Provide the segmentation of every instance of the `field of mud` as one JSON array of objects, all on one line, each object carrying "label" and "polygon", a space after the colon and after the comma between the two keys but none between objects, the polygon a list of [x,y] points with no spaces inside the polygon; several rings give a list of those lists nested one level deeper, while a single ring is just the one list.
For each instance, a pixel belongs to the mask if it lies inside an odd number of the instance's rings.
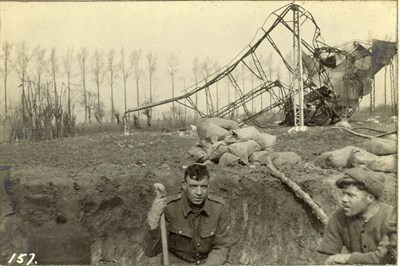
[{"label": "field of mud", "polygon": [[[11,165],[8,192],[11,203],[11,208],[1,222],[2,241],[0,241],[0,264],[6,264],[13,254],[34,253],[36,264],[157,265],[161,257],[148,258],[143,255],[140,244],[143,221],[154,197],[153,184],[158,181],[165,185],[169,194],[179,193],[184,167],[194,162],[187,152],[197,141],[196,134],[183,134],[142,131],[126,136],[121,132],[91,134],[57,140],[0,144],[0,165]],[[209,169],[212,176],[212,193],[223,196],[230,208],[234,233],[234,241],[228,262],[235,265],[298,264],[321,264],[325,259],[315,251],[323,232],[323,225],[303,202],[277,178],[272,176],[265,166],[237,166],[221,168],[217,165],[210,165]],[[275,151],[294,151],[302,158],[302,163],[278,168],[288,177],[299,184],[329,216],[338,205],[338,192],[333,185],[343,170],[324,169],[314,166],[313,162],[321,153],[352,145],[359,146],[365,139],[340,130],[323,127],[311,127],[308,131],[290,135],[286,126],[262,131],[278,136]],[[396,201],[397,179],[395,174],[389,176],[386,195],[383,201],[392,203]],[[388,123],[379,128],[388,131],[393,130],[397,125]],[[378,127],[372,124],[363,126]]]}]

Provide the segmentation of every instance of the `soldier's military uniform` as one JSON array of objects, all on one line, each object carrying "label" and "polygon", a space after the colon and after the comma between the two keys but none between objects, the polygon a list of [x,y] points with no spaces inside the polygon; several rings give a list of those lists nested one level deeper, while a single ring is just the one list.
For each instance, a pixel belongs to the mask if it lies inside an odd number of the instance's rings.
[{"label": "soldier's military uniform", "polygon": [[[230,219],[228,210],[222,198],[210,195],[206,198],[203,207],[199,209],[191,208],[188,200],[184,193],[173,196],[167,197],[168,204],[165,210],[169,255],[169,259],[172,264],[176,263],[180,264],[189,262],[197,264],[207,263],[213,265],[220,265],[226,262],[230,250],[231,240]],[[150,230],[147,220],[144,228],[143,249],[146,256],[154,256],[158,254],[162,251],[160,228],[159,225],[155,230]]]},{"label": "soldier's military uniform", "polygon": [[351,254],[347,264],[380,264],[382,259],[386,255],[387,251],[386,246],[390,243],[387,235],[386,222],[391,213],[392,213],[393,207],[384,203],[380,203],[380,207],[378,213],[372,217],[366,222],[363,221],[360,216],[348,217],[344,215],[343,209],[340,209],[333,214],[327,226],[326,225],[324,236],[318,248],[318,252],[329,255],[340,254],[343,245],[351,252]]}]

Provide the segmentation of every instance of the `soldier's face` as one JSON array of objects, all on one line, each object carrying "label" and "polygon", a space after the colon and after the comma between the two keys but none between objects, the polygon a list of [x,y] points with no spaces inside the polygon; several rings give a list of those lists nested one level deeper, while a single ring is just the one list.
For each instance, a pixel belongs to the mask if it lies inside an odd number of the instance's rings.
[{"label": "soldier's face", "polygon": [[370,199],[368,198],[369,194],[369,193],[363,190],[359,190],[356,186],[352,185],[345,186],[347,187],[342,188],[342,195],[341,200],[342,206],[344,210],[345,215],[350,217],[356,215],[361,214],[361,215],[367,210],[370,203]]},{"label": "soldier's face", "polygon": [[190,202],[195,205],[200,205],[203,203],[207,196],[209,191],[209,179],[205,178],[199,181],[194,180],[188,177],[187,177],[185,182],[183,184],[183,189],[185,192]]}]

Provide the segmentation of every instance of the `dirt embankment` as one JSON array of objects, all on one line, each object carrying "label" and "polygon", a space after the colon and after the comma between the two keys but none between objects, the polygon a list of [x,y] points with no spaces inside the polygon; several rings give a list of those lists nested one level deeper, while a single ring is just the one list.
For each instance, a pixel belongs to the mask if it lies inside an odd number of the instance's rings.
[{"label": "dirt embankment", "polygon": [[[12,165],[10,180],[12,185],[8,192],[15,207],[14,214],[7,215],[2,223],[3,239],[1,249],[0,264],[4,264],[14,253],[35,253],[38,264],[88,263],[110,265],[133,265],[158,263],[160,258],[145,258],[140,247],[142,222],[145,217],[154,196],[152,185],[157,181],[165,184],[170,194],[179,193],[182,176],[182,166],[193,162],[186,151],[197,141],[194,136],[140,132],[130,136],[119,134],[102,134],[34,143],[2,144],[0,158],[1,165]],[[321,257],[315,252],[322,233],[323,227],[306,206],[276,178],[271,176],[265,167],[243,167],[223,168],[209,166],[212,177],[212,192],[224,197],[230,208],[235,236],[230,258],[231,264],[321,264]],[[340,172],[313,167],[312,160],[322,152],[359,143],[364,140],[339,131],[326,131],[321,135],[323,129],[313,128],[310,132],[289,136],[284,129],[268,132],[278,136],[276,151],[296,151],[304,161],[298,165],[280,168],[285,175],[291,178],[310,194],[329,216],[337,206],[337,194],[333,184]],[[396,190],[392,190],[384,201],[394,201]],[[393,176],[392,184],[397,184]]]}]

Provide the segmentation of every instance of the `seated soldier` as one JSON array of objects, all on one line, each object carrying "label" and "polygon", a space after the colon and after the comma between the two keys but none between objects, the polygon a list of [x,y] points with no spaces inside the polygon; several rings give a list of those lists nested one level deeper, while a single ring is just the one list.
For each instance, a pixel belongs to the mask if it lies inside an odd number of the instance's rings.
[{"label": "seated soldier", "polygon": [[[384,189],[384,175],[357,167],[345,171],[345,176],[336,181],[336,186],[342,190],[342,195],[341,199],[342,207],[333,214],[326,227],[322,241],[318,248],[318,252],[329,255],[331,255],[325,262],[325,264],[379,264],[387,253],[387,245],[390,243],[387,235],[387,220],[393,211],[393,207],[379,201]],[[340,254],[344,245],[351,254]]]},{"label": "seated soldier", "polygon": [[221,198],[209,195],[209,174],[206,166],[198,164],[194,164],[185,169],[184,178],[182,184],[183,193],[177,195],[168,197],[156,197],[149,212],[144,229],[144,235],[142,244],[145,255],[150,257],[159,254],[162,250],[159,221],[162,214],[164,211],[166,221],[169,257],[169,261],[173,264],[194,263],[199,264],[222,265],[227,261],[231,243],[230,222],[229,212],[224,202]]}]

